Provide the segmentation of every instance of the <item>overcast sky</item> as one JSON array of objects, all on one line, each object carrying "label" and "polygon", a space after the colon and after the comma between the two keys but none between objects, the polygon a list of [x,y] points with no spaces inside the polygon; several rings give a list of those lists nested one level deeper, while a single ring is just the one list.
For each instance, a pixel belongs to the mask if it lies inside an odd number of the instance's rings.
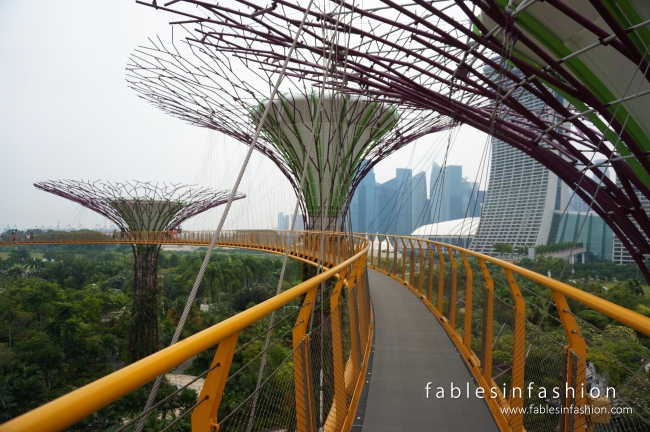
[{"label": "overcast sky", "polygon": [[[190,125],[164,114],[138,98],[125,82],[125,68],[130,52],[156,34],[168,36],[174,16],[139,5],[131,0],[0,0],[0,167],[0,229],[66,225],[92,227],[105,221],[77,205],[33,188],[33,182],[63,178],[119,181],[132,180],[196,183],[220,189],[231,188],[246,151],[245,146],[221,135]],[[234,205],[227,228],[275,228],[278,211],[291,211],[296,200],[287,182],[274,165],[260,155],[253,158],[241,189],[249,198]],[[396,167],[411,167],[415,171],[429,171],[433,160],[442,163],[450,134],[442,133],[426,137],[394,154],[376,167],[377,180],[382,182],[394,177]],[[464,127],[455,139],[447,161],[447,165],[464,165],[464,177],[477,178],[486,135]],[[187,224],[188,228],[207,229],[216,227],[220,211],[214,211]]]}]

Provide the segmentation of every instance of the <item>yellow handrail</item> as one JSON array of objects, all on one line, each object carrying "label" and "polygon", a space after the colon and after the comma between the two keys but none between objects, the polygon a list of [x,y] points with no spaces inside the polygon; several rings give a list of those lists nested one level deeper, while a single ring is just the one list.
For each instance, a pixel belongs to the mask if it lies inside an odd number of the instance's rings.
[{"label": "yellow handrail", "polygon": [[[366,239],[347,236],[346,240],[351,241],[355,254],[312,278],[270,299],[156,353],[1,425],[0,432],[19,431],[58,431],[70,426],[132,391],[140,387],[194,356],[220,343],[215,360],[223,353],[221,349],[225,342],[236,341],[239,332],[283,306],[307,293],[313,296],[321,283],[340,274],[349,274],[349,268],[357,269],[353,276],[358,278],[358,272],[364,269],[369,244]],[[264,250],[269,250],[269,245],[245,235],[239,235],[239,242],[232,240],[240,234],[231,232],[224,236],[230,246]],[[347,400],[351,396],[353,401],[358,399],[362,386],[366,362],[370,350],[366,350],[359,374],[355,378],[356,382],[354,395],[337,395],[339,400]],[[315,265],[318,259],[318,250],[311,251],[295,242],[297,252],[304,256],[312,256],[312,261],[303,260]],[[279,232],[274,240],[283,239],[276,244],[276,254],[280,252],[287,240],[285,232]],[[320,233],[311,233],[305,232],[298,235],[317,245]],[[372,329],[363,335],[365,346],[369,347]],[[313,305],[305,302],[301,314],[306,310],[310,311]],[[349,406],[348,416],[354,415],[355,407],[354,403]],[[353,284],[349,278],[344,282],[350,292]],[[206,386],[214,376],[211,372],[206,379]],[[204,430],[209,430],[209,422],[203,421]],[[232,344],[230,355],[231,361],[234,348]],[[326,233],[329,237],[342,235]],[[217,406],[211,415],[216,416]],[[220,398],[220,394],[210,396]],[[344,379],[342,374],[337,380]],[[334,372],[343,374],[343,370]]]},{"label": "yellow handrail", "polygon": [[[517,274],[570,298],[650,337],[650,318],[603,299],[594,295],[554,279],[497,258],[457,246],[430,240],[421,239],[413,237],[385,235],[381,234],[379,236],[397,239],[408,239],[422,243],[427,243],[453,250],[485,261]],[[369,237],[372,243],[377,234],[355,233],[357,235]]]}]

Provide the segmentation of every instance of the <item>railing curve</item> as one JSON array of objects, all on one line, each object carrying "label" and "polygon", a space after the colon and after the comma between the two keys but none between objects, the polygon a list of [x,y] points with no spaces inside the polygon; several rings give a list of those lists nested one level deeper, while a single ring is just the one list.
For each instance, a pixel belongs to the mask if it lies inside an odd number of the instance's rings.
[{"label": "railing curve", "polygon": [[[644,409],[650,402],[650,391],[639,404],[631,396],[628,401],[614,398],[593,397],[595,366],[590,361],[591,354],[608,355],[594,339],[614,338],[595,328],[569,307],[595,311],[645,336],[650,336],[650,318],[549,277],[501,260],[457,246],[419,238],[389,235],[358,233],[371,241],[368,266],[402,283],[418,296],[439,320],[459,350],[479,385],[484,389],[496,389],[494,396],[485,398],[500,428],[514,431],[533,430],[592,431],[598,426],[615,421],[635,430],[638,424],[646,424],[641,430],[650,430],[650,412]],[[534,397],[542,384],[562,387],[561,398],[543,402],[561,414],[542,417],[531,412],[527,405],[534,400],[527,388],[532,385]],[[640,373],[650,362],[650,353],[622,345],[621,349],[640,358],[641,369],[630,372],[625,388],[635,385],[649,389],[648,377]],[[551,335],[543,329],[544,318],[540,321],[530,321],[531,311],[556,322],[558,331]],[[617,405],[630,405],[638,411],[627,417],[612,414]],[[546,311],[534,303],[542,300],[548,302]],[[608,360],[621,363],[612,354]],[[561,328],[565,340],[557,338]],[[548,353],[539,353],[541,345]],[[566,391],[566,386],[575,392]]]},{"label": "railing curve", "polygon": [[[282,421],[287,423],[276,427],[290,427],[298,431],[334,431],[350,429],[363,384],[373,329],[372,312],[367,283],[366,264],[369,242],[365,238],[339,233],[326,233],[248,230],[223,232],[219,245],[266,251],[281,254],[289,247],[291,257],[315,265],[322,261],[324,269],[320,274],[270,299],[156,353],[1,425],[0,431],[59,431],[72,425],[195,356],[219,344],[192,414],[192,431],[220,431],[219,408],[236,350],[240,333],[296,300],[296,322],[291,329],[291,355],[282,364],[292,365],[293,379],[283,383],[291,387],[293,402]],[[209,244],[210,233],[187,232],[182,239],[168,237],[166,233],[128,233],[129,238],[118,238],[92,233],[81,235],[37,238],[34,243],[64,243],[69,241],[116,242],[159,242],[163,240],[187,244]],[[241,415],[248,424],[247,430],[258,429],[254,406],[246,406],[240,411],[249,410]],[[322,294],[320,323],[313,326],[317,294]],[[254,392],[263,400],[265,387],[259,385]],[[318,382],[323,382],[323,373],[328,384],[326,389],[317,389]],[[318,339],[327,339],[327,344],[317,344]],[[27,243],[16,239],[15,245]]]}]

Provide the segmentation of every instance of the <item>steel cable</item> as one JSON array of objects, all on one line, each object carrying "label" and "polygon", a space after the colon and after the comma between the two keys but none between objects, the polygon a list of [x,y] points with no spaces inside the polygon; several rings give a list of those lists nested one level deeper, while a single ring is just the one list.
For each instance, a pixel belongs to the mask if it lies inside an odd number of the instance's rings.
[{"label": "steel cable", "polygon": [[[285,72],[289,64],[292,54],[295,49],[314,0],[310,0],[286,57],[273,89],[269,97],[269,103],[265,108],[250,145],[244,161],[227,202],[221,219],[207,251],[196,279],[185,306],[184,310],[170,344],[172,345],[178,342],[181,333],[190,311],[200,285],[208,263],[218,240],[236,194],[253,152],[255,149],[264,124],[276,95],[283,80]],[[150,407],[162,382],[162,375],[156,379],[146,404],[145,409]],[[144,426],[144,421],[141,421],[135,431],[141,432]]]}]

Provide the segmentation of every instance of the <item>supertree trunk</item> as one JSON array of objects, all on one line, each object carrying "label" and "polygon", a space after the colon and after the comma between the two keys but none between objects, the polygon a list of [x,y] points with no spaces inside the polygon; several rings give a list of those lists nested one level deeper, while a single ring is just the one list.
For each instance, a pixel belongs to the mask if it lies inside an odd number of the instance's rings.
[{"label": "supertree trunk", "polygon": [[130,354],[130,360],[134,362],[154,353],[158,350],[158,310],[157,287],[157,263],[160,249],[160,245],[133,245],[134,261],[134,280],[132,313],[129,350]]}]

